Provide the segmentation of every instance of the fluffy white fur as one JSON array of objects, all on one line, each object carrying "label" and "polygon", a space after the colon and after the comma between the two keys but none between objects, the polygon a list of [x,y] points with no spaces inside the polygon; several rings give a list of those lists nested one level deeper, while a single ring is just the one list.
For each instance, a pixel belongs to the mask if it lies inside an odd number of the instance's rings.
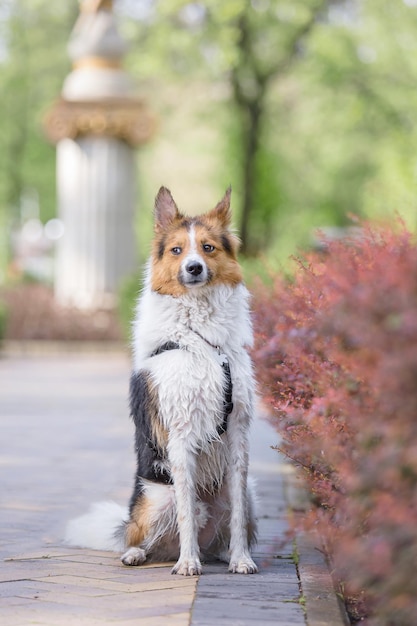
[{"label": "fluffy white fur", "polygon": [[[167,505],[174,502],[173,487],[164,485],[149,485],[146,490],[156,503],[154,532],[144,549],[130,548],[122,558],[126,564],[143,562],[148,551],[163,533],[174,534],[177,508],[185,512],[180,535],[181,555],[177,569],[182,572],[201,572],[197,541],[198,531],[203,527],[207,512],[203,503],[199,503],[202,513],[195,515],[196,486],[208,487],[215,481],[222,485],[225,474],[231,498],[227,500],[232,506],[224,521],[230,526],[230,570],[239,572],[257,571],[248,551],[246,526],[249,513],[253,516],[253,498],[247,486],[248,430],[253,408],[254,393],[252,367],[247,348],[253,343],[249,307],[249,295],[243,284],[233,287],[225,285],[208,286],[175,298],[154,293],[147,282],[139,303],[134,325],[134,370],[148,370],[157,385],[162,419],[170,434],[168,449],[170,465],[176,485],[176,507]],[[123,542],[115,536],[122,522],[128,518],[127,510],[111,502],[93,505],[89,513],[69,523],[66,538],[69,544],[104,550],[121,549]],[[217,346],[228,356],[233,377],[233,412],[229,417],[227,434],[220,439],[216,429],[222,418],[223,376],[216,352],[207,342]],[[148,357],[160,344],[163,337],[169,337],[185,346],[187,350],[173,350],[154,357]],[[220,546],[218,557],[223,558],[228,547]],[[173,546],[171,558],[177,548]]]},{"label": "fluffy white fur", "polygon": [[72,520],[67,524],[65,538],[66,544],[97,550],[120,551],[124,549],[124,541],[123,536],[118,535],[118,531],[122,522],[128,519],[129,515],[127,507],[123,507],[114,502],[100,502],[91,505],[89,512],[84,515]]},{"label": "fluffy white fur", "polygon": [[[182,511],[184,522],[179,524],[181,552],[176,569],[182,573],[201,570],[194,511],[196,486],[204,486],[216,479],[221,484],[225,473],[231,497],[230,538],[230,570],[239,572],[256,571],[256,567],[250,557],[247,542],[248,509],[252,508],[247,486],[248,444],[247,437],[253,409],[254,386],[251,361],[247,350],[252,344],[252,332],[249,308],[249,293],[243,284],[233,287],[228,285],[204,286],[177,298],[157,294],[150,289],[148,280],[139,303],[134,328],[134,368],[148,370],[157,386],[162,419],[170,434],[168,450],[171,469],[176,487],[177,509]],[[223,375],[217,359],[216,349],[211,346],[218,346],[228,357],[233,377],[233,411],[229,418],[227,437],[213,448],[213,440],[218,439],[217,428],[222,417]],[[171,351],[155,357],[147,357],[161,344],[161,337],[169,337],[188,349]],[[195,455],[198,449],[203,449],[203,454]]]},{"label": "fluffy white fur", "polygon": [[[157,390],[159,417],[168,434],[166,468],[173,481],[173,485],[143,481],[147,510],[151,520],[151,530],[139,546],[130,546],[121,559],[127,565],[139,565],[148,555],[166,560],[180,556],[172,572],[191,576],[201,572],[200,553],[224,559],[227,552],[230,572],[253,573],[258,570],[249,553],[248,527],[254,526],[253,499],[247,482],[248,460],[248,432],[253,411],[254,383],[251,361],[247,350],[252,344],[252,330],[249,309],[249,294],[242,282],[236,285],[206,282],[190,288],[181,296],[162,295],[151,289],[151,263],[148,267],[144,290],[139,301],[133,329],[134,372],[145,372]],[[70,523],[67,539],[72,544],[114,550],[111,537],[125,518],[125,511],[106,504],[94,508],[89,514]],[[233,385],[233,409],[228,418],[227,432],[219,435],[219,427],[223,422],[224,373],[219,362],[216,345],[229,359]],[[196,258],[203,266],[202,276],[209,276],[204,259],[193,244],[183,266]],[[176,342],[182,347],[151,356],[165,341]]]}]

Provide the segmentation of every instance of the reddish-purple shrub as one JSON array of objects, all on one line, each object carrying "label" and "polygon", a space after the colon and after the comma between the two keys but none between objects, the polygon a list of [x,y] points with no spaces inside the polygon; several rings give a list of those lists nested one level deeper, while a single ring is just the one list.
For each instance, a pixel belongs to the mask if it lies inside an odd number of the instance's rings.
[{"label": "reddish-purple shrub", "polygon": [[277,278],[272,290],[259,289],[256,299],[257,345],[255,359],[263,393],[274,409],[275,423],[282,436],[284,451],[305,469],[315,503],[309,519],[320,528],[339,578],[349,591],[358,592],[363,589],[378,626],[415,626],[417,622],[417,250],[408,232],[395,233],[387,228],[365,228],[361,237],[354,240],[328,243],[325,253],[314,253],[299,265],[292,283]]}]

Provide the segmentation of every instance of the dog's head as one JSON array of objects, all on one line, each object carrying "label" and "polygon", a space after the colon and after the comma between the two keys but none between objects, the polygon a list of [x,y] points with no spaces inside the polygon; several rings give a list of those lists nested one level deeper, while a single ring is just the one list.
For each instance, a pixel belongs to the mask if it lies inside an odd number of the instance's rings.
[{"label": "dog's head", "polygon": [[230,208],[231,188],[227,190],[224,196],[214,209],[203,215],[196,217],[187,217],[180,213],[168,189],[161,187],[155,201],[155,236],[151,264],[151,284],[154,291],[166,295],[178,296],[205,286],[222,283],[236,285],[242,281],[242,275],[237,259],[239,240],[230,230],[231,213]]}]

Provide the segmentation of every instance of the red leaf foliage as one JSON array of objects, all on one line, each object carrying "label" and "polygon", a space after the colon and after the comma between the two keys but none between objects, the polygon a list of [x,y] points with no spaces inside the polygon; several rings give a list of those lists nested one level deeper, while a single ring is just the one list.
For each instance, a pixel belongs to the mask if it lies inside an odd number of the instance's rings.
[{"label": "red leaf foliage", "polygon": [[283,439],[283,450],[304,469],[313,495],[311,518],[319,528],[329,550],[336,571],[349,593],[364,590],[368,606],[379,626],[416,626],[417,618],[417,250],[409,232],[365,226],[361,238],[327,243],[325,253],[314,253],[301,262],[291,283],[277,277],[272,289],[259,288],[255,302],[257,344],[254,355],[263,394],[273,408],[275,424]]}]

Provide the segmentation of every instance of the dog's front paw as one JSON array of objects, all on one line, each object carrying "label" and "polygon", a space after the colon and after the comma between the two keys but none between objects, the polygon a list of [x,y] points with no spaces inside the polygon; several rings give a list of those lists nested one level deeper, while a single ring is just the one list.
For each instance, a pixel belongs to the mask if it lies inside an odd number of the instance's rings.
[{"label": "dog's front paw", "polygon": [[181,559],[181,557],[171,571],[171,574],[178,574],[186,576],[193,576],[200,575],[202,571],[200,560],[198,558],[190,559]]},{"label": "dog's front paw", "polygon": [[228,570],[233,573],[246,574],[253,574],[258,572],[258,568],[250,556],[245,554],[236,559],[232,557],[230,561]]},{"label": "dog's front paw", "polygon": [[146,554],[144,550],[140,548],[136,547],[131,547],[121,556],[121,560],[124,565],[129,566],[135,566],[140,565],[145,562],[146,558]]}]

